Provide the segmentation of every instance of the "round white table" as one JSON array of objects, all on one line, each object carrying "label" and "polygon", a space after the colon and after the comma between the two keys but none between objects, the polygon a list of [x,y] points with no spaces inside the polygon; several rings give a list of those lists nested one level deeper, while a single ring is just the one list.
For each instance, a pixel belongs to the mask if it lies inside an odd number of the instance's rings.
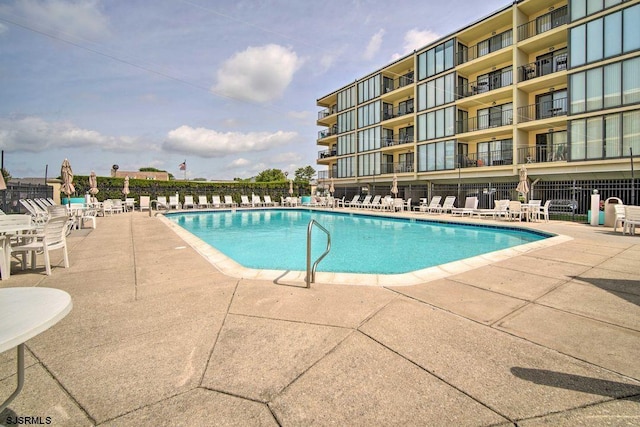
[{"label": "round white table", "polygon": [[0,405],[0,414],[21,391],[24,383],[24,343],[31,338],[47,330],[67,315],[72,310],[72,303],[70,295],[62,290],[47,288],[31,287],[27,288],[0,288],[0,353],[17,346],[17,366],[18,382],[16,390],[5,402]]}]

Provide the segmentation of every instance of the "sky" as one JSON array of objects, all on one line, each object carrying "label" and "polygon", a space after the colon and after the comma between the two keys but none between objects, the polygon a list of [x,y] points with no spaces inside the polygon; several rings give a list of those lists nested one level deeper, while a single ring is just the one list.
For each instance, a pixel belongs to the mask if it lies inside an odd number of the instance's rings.
[{"label": "sky", "polygon": [[117,164],[121,171],[136,171],[143,167],[154,167],[184,178],[178,166],[186,160],[186,179],[226,180],[251,177],[266,169],[277,168],[293,176],[296,169],[310,165],[319,171],[327,168],[317,164],[317,133],[324,128],[315,125],[320,108],[316,100],[439,38],[449,34],[510,4],[511,0],[398,0],[393,2],[373,0],[235,0],[0,0],[0,148],[4,153],[4,167],[16,178],[58,176],[63,158],[68,158],[76,175],[87,175],[93,170],[100,176],[109,176],[112,165]]}]

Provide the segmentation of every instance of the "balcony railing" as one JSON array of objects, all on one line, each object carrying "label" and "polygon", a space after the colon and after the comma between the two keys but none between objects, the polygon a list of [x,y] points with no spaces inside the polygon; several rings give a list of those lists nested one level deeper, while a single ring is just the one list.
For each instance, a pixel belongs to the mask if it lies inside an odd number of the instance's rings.
[{"label": "balcony railing", "polygon": [[513,151],[510,149],[504,149],[502,150],[490,151],[479,153],[471,153],[467,155],[458,155],[458,167],[460,168],[493,166],[506,165],[511,165],[513,162]]},{"label": "balcony railing", "polygon": [[334,126],[328,129],[322,130],[318,132],[318,139],[322,139],[337,134],[337,126]]},{"label": "balcony railing", "polygon": [[381,143],[382,147],[389,147],[393,146],[406,144],[415,142],[413,135],[394,135],[391,137],[383,137]]},{"label": "balcony railing", "polygon": [[411,162],[397,162],[393,163],[389,162],[381,163],[381,174],[405,173],[414,171],[414,164]]},{"label": "balcony railing", "polygon": [[318,120],[320,120],[333,114],[337,113],[337,106],[332,106],[334,107],[326,108],[324,109],[319,112],[318,113]]},{"label": "balcony railing", "polygon": [[529,122],[529,121],[545,119],[559,116],[563,116],[567,114],[567,98],[561,98],[553,100],[541,102],[534,104],[518,108],[519,123]]},{"label": "balcony railing", "polygon": [[318,171],[317,173],[317,177],[318,181],[323,181],[328,180],[332,178],[337,178],[337,168],[333,168],[330,170],[322,171]]},{"label": "balcony railing", "polygon": [[545,32],[567,23],[569,19],[567,6],[564,6],[537,18],[518,27],[518,42]]},{"label": "balcony railing", "polygon": [[331,149],[333,150],[327,150],[319,151],[318,154],[318,159],[322,159],[330,157],[335,157],[337,154],[336,149]]},{"label": "balcony railing", "polygon": [[384,79],[383,88],[383,93],[387,93],[400,88],[412,84],[414,81],[414,77],[412,72],[411,74],[402,76],[396,79],[392,79],[388,78]]},{"label": "balcony railing", "polygon": [[512,30],[508,30],[500,34],[495,35],[490,38],[470,47],[462,46],[460,50],[457,51],[457,64],[462,64],[480,57],[484,56],[512,45],[513,41]]},{"label": "balcony railing", "polygon": [[534,78],[546,75],[567,69],[567,53],[552,57],[554,58],[542,59],[519,67],[519,82],[530,80]]},{"label": "balcony railing", "polygon": [[392,109],[390,108],[383,110],[383,120],[387,120],[405,115],[414,113],[414,106],[409,106],[403,105]]},{"label": "balcony railing", "polygon": [[487,92],[507,86],[511,85],[513,82],[513,70],[507,70],[497,74],[463,85],[457,86],[456,90],[459,97],[462,98]]},{"label": "balcony railing", "polygon": [[457,133],[463,133],[492,128],[501,126],[510,125],[513,123],[513,110],[503,110],[505,111],[492,112],[488,114],[456,121],[456,129]]},{"label": "balcony railing", "polygon": [[545,145],[520,148],[518,150],[518,164],[552,162],[563,161],[567,160],[567,143],[560,143],[558,144],[553,144],[549,146]]}]

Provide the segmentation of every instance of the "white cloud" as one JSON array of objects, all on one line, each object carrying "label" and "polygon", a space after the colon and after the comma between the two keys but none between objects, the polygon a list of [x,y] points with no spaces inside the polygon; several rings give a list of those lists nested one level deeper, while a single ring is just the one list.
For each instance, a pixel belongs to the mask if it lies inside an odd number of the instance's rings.
[{"label": "white cloud", "polygon": [[313,117],[311,112],[309,111],[291,111],[287,113],[287,116],[291,118],[291,119],[298,120],[304,122],[309,122],[312,118]]},{"label": "white cloud", "polygon": [[414,28],[405,33],[404,40],[403,48],[403,52],[399,53],[396,53],[392,56],[392,60],[395,60],[408,54],[427,45],[431,42],[441,37],[440,35],[432,31],[428,30],[420,31]]},{"label": "white cloud", "polygon": [[242,158],[239,158],[233,161],[229,164],[230,168],[238,167],[242,167],[246,166],[250,164],[250,161],[246,159]]},{"label": "white cloud", "polygon": [[236,153],[256,151],[264,151],[275,147],[279,147],[289,144],[298,138],[298,133],[279,131],[273,133],[263,132],[255,132],[245,133],[231,132],[221,133],[214,130],[203,128],[194,128],[185,125],[170,131],[163,145],[163,150],[179,153],[196,155],[207,158],[222,157]]},{"label": "white cloud", "polygon": [[287,163],[296,163],[301,161],[302,157],[299,153],[293,152],[287,152],[283,153],[279,153],[272,156],[269,160],[274,163],[282,164]]},{"label": "white cloud", "polygon": [[5,25],[1,23],[0,24],[0,35],[8,31],[8,27]]},{"label": "white cloud", "polygon": [[281,97],[292,80],[294,74],[302,64],[296,53],[290,49],[274,44],[259,47],[250,47],[227,60],[217,72],[217,82],[212,88],[212,92],[233,98],[244,100],[264,103]]},{"label": "white cloud", "polygon": [[60,32],[80,38],[93,40],[100,39],[109,34],[109,22],[107,17],[100,9],[100,2],[96,0],[46,0],[42,1],[34,0],[21,0],[16,2],[15,8],[17,12],[25,17],[27,21],[32,22],[44,27],[50,27]]},{"label": "white cloud", "polygon": [[384,29],[381,29],[373,35],[370,40],[363,54],[363,59],[368,60],[373,59],[380,49],[385,31]]},{"label": "white cloud", "polygon": [[43,150],[59,148],[82,148],[93,147],[109,151],[141,151],[153,148],[147,145],[141,145],[138,139],[126,136],[116,137],[102,135],[97,131],[79,128],[70,122],[48,122],[38,117],[26,116],[6,119],[0,117],[0,146],[3,150],[18,152],[39,152]]}]

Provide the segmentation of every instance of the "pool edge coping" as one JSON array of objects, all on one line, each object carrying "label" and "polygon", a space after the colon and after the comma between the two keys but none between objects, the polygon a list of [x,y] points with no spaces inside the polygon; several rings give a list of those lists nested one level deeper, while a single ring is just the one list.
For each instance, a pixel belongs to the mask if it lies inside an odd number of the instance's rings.
[{"label": "pool edge coping", "polygon": [[[439,265],[405,273],[393,274],[373,274],[351,273],[316,272],[315,283],[347,285],[374,286],[411,286],[448,277],[518,256],[532,251],[557,245],[574,239],[569,236],[540,231],[524,227],[504,226],[490,224],[491,228],[519,229],[539,234],[544,233],[552,236],[544,239]],[[240,279],[267,280],[281,284],[306,285],[305,281],[306,271],[288,270],[256,269],[244,267],[212,246],[169,219],[162,213],[156,216],[171,229],[191,247],[223,274]],[[469,223],[443,220],[434,220],[438,222],[466,225],[474,225]],[[374,215],[390,218],[411,220],[416,217],[403,217],[383,215]],[[194,211],[182,211],[174,213],[186,213]],[[202,214],[212,210],[201,210]]]}]

